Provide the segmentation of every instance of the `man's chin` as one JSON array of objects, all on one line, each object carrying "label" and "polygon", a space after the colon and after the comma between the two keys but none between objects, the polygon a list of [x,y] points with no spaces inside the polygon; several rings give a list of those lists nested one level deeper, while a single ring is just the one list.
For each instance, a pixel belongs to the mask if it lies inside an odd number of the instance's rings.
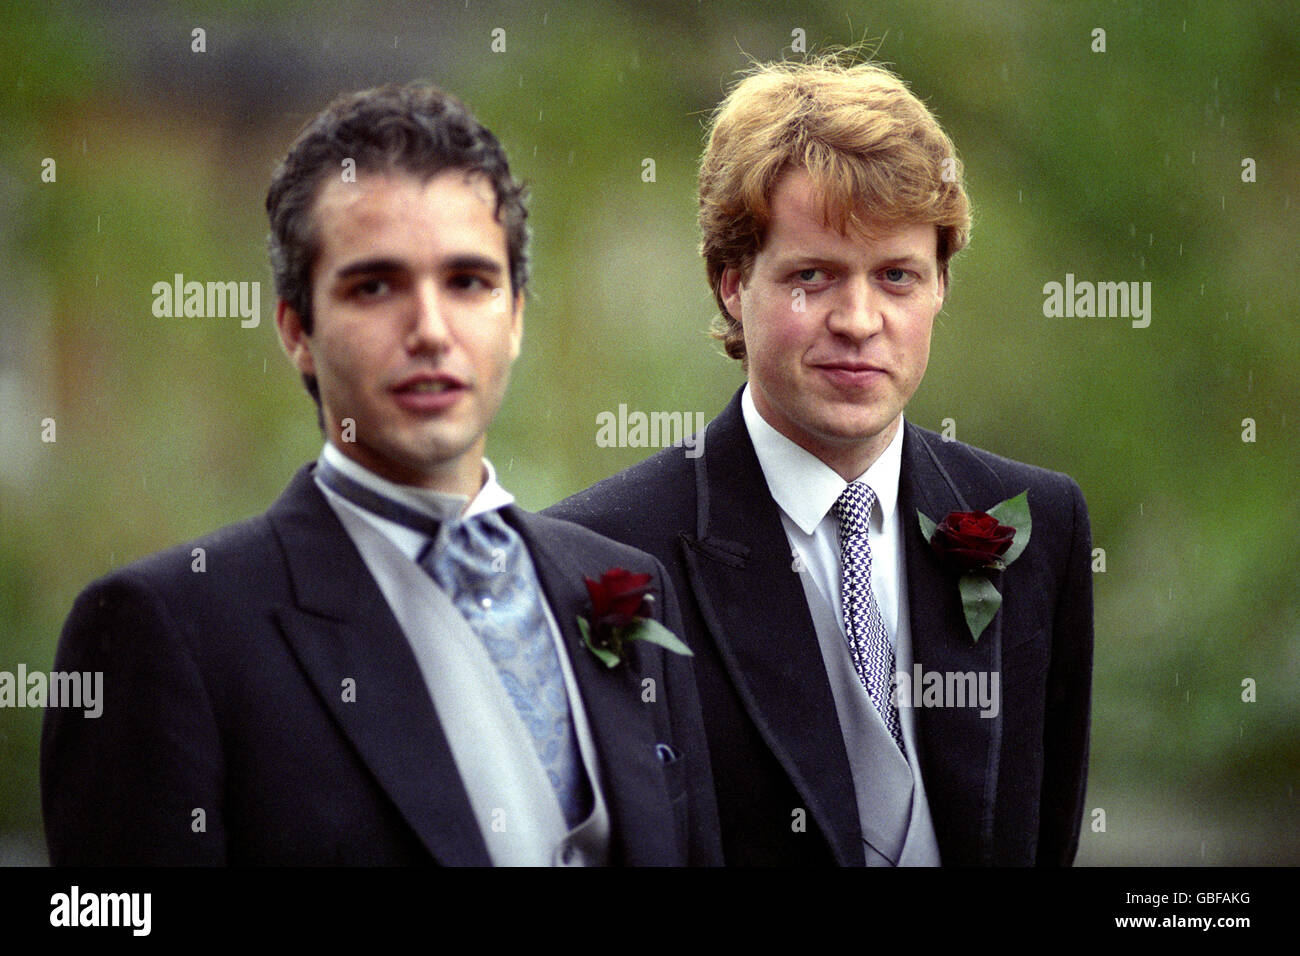
[{"label": "man's chin", "polygon": [[480,456],[475,454],[475,442],[446,435],[431,436],[423,435],[404,436],[405,440],[376,444],[345,441],[334,443],[347,456],[376,474],[398,484],[429,487],[439,484],[449,475],[457,473],[471,457],[477,460]]},{"label": "man's chin", "polygon": [[806,433],[810,442],[798,442],[823,461],[854,459],[864,455],[872,459],[882,451],[894,436],[893,423],[898,420],[896,416],[883,423],[874,420],[858,423],[848,423],[841,421],[826,423],[815,432]]},{"label": "man's chin", "polygon": [[821,428],[817,433],[819,439],[828,444],[836,445],[846,448],[867,445],[881,440],[883,435],[886,440],[893,437],[893,427],[899,419],[899,412],[887,417],[878,413],[862,416],[848,415],[838,416],[823,422]]}]

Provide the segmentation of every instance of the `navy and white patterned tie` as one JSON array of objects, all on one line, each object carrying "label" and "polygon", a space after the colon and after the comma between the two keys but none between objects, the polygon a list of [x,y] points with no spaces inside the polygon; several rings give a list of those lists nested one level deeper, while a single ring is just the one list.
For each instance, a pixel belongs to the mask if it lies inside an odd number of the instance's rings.
[{"label": "navy and white patterned tie", "polygon": [[371,490],[321,460],[316,471],[325,485],[360,507],[431,537],[416,560],[448,596],[486,649],[515,708],[529,732],[568,824],[573,827],[589,814],[593,799],[581,761],[560,664],[543,606],[541,586],[523,540],[495,510],[441,526],[435,518]]},{"label": "navy and white patterned tie", "polygon": [[876,496],[869,486],[856,481],[846,487],[833,507],[839,522],[842,565],[842,603],[844,624],[853,663],[860,680],[900,750],[906,754],[897,707],[891,697],[891,678],[894,671],[894,651],[871,586],[871,551],[868,534],[869,520]]}]

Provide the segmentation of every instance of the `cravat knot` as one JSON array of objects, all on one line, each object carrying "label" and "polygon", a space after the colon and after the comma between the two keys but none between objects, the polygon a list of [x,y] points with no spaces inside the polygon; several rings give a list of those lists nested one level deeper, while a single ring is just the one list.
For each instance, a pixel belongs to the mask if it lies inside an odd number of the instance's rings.
[{"label": "cravat knot", "polygon": [[440,536],[432,538],[417,557],[417,561],[458,605],[466,596],[494,596],[513,583],[506,572],[515,570],[506,563],[518,561],[519,557],[514,551],[515,541],[510,530],[497,512],[491,511],[443,525]]}]

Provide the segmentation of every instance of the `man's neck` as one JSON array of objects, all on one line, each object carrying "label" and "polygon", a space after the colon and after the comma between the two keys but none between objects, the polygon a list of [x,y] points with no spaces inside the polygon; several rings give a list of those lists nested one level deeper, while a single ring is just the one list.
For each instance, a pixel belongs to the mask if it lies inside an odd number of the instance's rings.
[{"label": "man's neck", "polygon": [[461,482],[469,491],[452,490],[446,482],[433,483],[398,480],[402,475],[380,472],[349,454],[333,441],[327,441],[327,453],[333,463],[349,472],[354,479],[362,481],[381,493],[399,497],[412,496],[418,500],[439,502],[436,506],[444,517],[451,517],[453,513],[446,510],[455,504],[454,514],[461,514],[478,496],[488,479],[488,468],[484,459],[479,459],[479,478],[477,482]]},{"label": "man's neck", "polygon": [[866,472],[880,457],[893,440],[901,424],[902,419],[901,414],[891,424],[864,443],[839,446],[829,445],[822,448],[806,448],[834,471],[847,482],[852,482]]},{"label": "man's neck", "polygon": [[780,434],[820,460],[847,482],[851,482],[867,471],[879,458],[895,437],[902,422],[902,412],[881,431],[861,441],[832,442],[820,441],[804,432],[793,428],[779,415],[773,413],[764,400],[762,394],[751,383],[748,387],[756,410],[765,422]]},{"label": "man's neck", "polygon": [[410,469],[365,453],[354,443],[341,443],[331,436],[326,441],[340,455],[369,474],[392,484],[417,491],[460,496],[472,501],[482,489],[487,479],[487,470],[481,455],[465,456],[461,460],[431,469]]}]

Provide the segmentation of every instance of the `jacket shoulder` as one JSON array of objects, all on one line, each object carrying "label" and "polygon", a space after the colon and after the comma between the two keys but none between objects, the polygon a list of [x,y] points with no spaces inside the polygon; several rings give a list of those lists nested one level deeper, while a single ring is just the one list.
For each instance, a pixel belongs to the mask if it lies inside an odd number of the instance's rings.
[{"label": "jacket shoulder", "polygon": [[260,515],[218,529],[191,540],[148,555],[108,572],[91,583],[88,588],[114,583],[132,581],[151,584],[164,589],[202,583],[202,575],[208,573],[210,568],[230,568],[234,566],[264,566],[267,560],[278,556],[278,546],[266,515]]},{"label": "jacket shoulder", "polygon": [[676,527],[694,516],[695,502],[696,460],[688,457],[684,448],[675,446],[664,449],[647,459],[597,483],[545,510],[544,515],[576,523],[618,540],[637,540],[653,527]]},{"label": "jacket shoulder", "polygon": [[247,614],[252,603],[280,600],[288,583],[284,575],[271,572],[285,566],[282,551],[266,514],[218,529],[189,541],[149,555],[107,573],[91,582],[78,594],[65,624],[64,639],[83,629],[95,630],[117,621],[144,630],[146,623],[165,624],[168,629],[184,632],[199,642],[207,630],[186,625],[197,619],[222,619],[241,613]]},{"label": "jacket shoulder", "polygon": [[1001,496],[985,502],[982,498],[968,502],[972,508],[985,510],[1000,501],[1028,490],[1036,506],[1073,511],[1077,505],[1086,509],[1082,492],[1075,480],[1067,474],[1008,458],[970,444],[947,438],[908,422],[907,441],[923,444],[919,454],[932,454],[964,490],[979,494]]},{"label": "jacket shoulder", "polygon": [[533,534],[547,542],[548,547],[579,561],[607,563],[611,566],[644,567],[659,566],[652,556],[637,548],[621,542],[566,518],[558,517],[549,508],[547,513],[520,512],[521,520],[528,524]]}]

